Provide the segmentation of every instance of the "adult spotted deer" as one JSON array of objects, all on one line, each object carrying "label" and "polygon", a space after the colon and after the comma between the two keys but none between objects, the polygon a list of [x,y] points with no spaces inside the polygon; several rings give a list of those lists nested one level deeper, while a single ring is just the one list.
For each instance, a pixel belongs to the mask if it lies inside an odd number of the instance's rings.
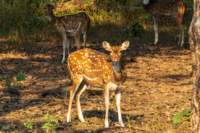
[{"label": "adult spotted deer", "polygon": [[157,44],[159,39],[159,34],[157,20],[160,16],[169,16],[175,19],[179,29],[179,39],[178,46],[181,47],[183,46],[184,42],[184,31],[183,18],[186,10],[186,6],[183,1],[184,0],[143,0],[143,5],[145,10],[146,10],[153,16],[154,28],[155,35],[154,44]]},{"label": "adult spotted deer", "polygon": [[71,77],[72,81],[72,85],[69,89],[70,95],[68,109],[67,118],[67,122],[71,122],[71,114],[72,102],[75,97],[76,99],[76,103],[78,112],[78,116],[81,122],[85,121],[81,110],[80,99],[81,94],[89,87],[95,87],[102,88],[104,92],[105,102],[105,109],[106,107],[105,116],[105,127],[109,127],[108,117],[109,109],[109,95],[111,90],[115,91],[116,103],[118,114],[118,119],[121,126],[124,127],[124,125],[121,114],[120,104],[121,94],[120,85],[123,77],[121,71],[120,58],[121,60],[121,52],[125,50],[129,47],[129,41],[127,41],[123,42],[121,46],[111,46],[108,42],[104,41],[103,44],[103,48],[108,51],[110,52],[110,59],[108,55],[107,55],[91,49],[87,48],[82,49],[74,52],[69,55],[67,63],[68,63],[68,67]]},{"label": "adult spotted deer", "polygon": [[81,37],[83,38],[83,44],[85,47],[87,38],[87,34],[89,27],[90,23],[90,19],[88,15],[84,12],[81,12],[76,14],[63,16],[59,17],[54,15],[53,11],[55,8],[56,7],[52,4],[47,4],[46,6],[47,10],[47,14],[49,19],[56,27],[59,32],[62,36],[63,52],[62,63],[64,63],[66,54],[66,48],[68,49],[67,54],[69,54],[70,44],[70,39],[68,38],[74,38],[75,43],[74,43],[78,49],[80,49]]}]

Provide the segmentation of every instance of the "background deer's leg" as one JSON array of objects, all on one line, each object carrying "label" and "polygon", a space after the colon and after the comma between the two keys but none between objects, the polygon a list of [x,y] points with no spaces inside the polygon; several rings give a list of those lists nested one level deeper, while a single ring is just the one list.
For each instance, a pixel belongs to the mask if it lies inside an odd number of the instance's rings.
[{"label": "background deer's leg", "polygon": [[182,24],[179,29],[180,30],[179,33],[179,42],[178,43],[179,47],[183,47],[184,41],[184,26]]},{"label": "background deer's leg", "polygon": [[181,32],[182,36],[181,41],[181,47],[183,47],[184,41],[184,37],[185,39],[184,34],[184,25]]},{"label": "background deer's leg", "polygon": [[76,102],[78,114],[79,119],[81,122],[85,122],[82,112],[81,107],[80,101],[80,97],[85,90],[86,90],[87,86],[85,84],[82,89],[81,87],[81,89],[78,93],[76,98]]},{"label": "background deer's leg", "polygon": [[121,102],[120,104],[121,100],[121,92],[119,88],[117,88],[115,92],[116,102],[117,109],[118,115],[118,120],[120,124],[121,127],[124,127],[124,125],[121,113],[121,104],[120,106]]},{"label": "background deer's leg", "polygon": [[158,42],[159,36],[158,29],[158,25],[155,17],[153,15],[153,24],[155,37],[154,40],[154,41],[155,46]]},{"label": "background deer's leg", "polygon": [[178,26],[179,26],[179,33],[180,31],[179,36],[179,44],[178,42],[179,47],[183,47],[184,41],[184,24],[183,20],[184,22],[184,17],[186,9],[186,5],[182,2],[184,1],[178,1],[177,3],[178,9],[176,18]]},{"label": "background deer's leg", "polygon": [[85,32],[83,32],[83,46],[86,47],[87,47],[86,44],[87,37],[87,33]]},{"label": "background deer's leg", "polygon": [[[68,42],[67,37],[65,33],[62,33],[63,45],[63,54],[62,61],[60,62],[64,63],[65,61],[66,52],[66,48],[68,44],[66,43],[68,43],[67,40]],[[69,54],[69,53],[68,52],[68,54]]]},{"label": "background deer's leg", "polygon": [[75,37],[75,44],[77,49],[80,49],[81,48],[80,43],[80,34],[77,34]]},{"label": "background deer's leg", "polygon": [[67,49],[67,57],[70,53],[70,49],[71,39],[70,37],[67,37],[66,45]]},{"label": "background deer's leg", "polygon": [[108,128],[109,126],[109,124],[108,120],[109,114],[108,115],[109,111],[109,103],[110,105],[109,96],[109,87],[107,84],[104,89],[105,93],[104,91],[105,103],[105,123],[104,121],[105,128]]}]

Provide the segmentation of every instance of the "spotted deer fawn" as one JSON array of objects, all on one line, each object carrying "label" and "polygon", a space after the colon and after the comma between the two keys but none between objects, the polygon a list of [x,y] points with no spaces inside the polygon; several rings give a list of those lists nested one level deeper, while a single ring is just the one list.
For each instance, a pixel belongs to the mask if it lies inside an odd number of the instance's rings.
[{"label": "spotted deer fawn", "polygon": [[105,102],[105,109],[106,107],[105,114],[105,127],[109,127],[108,117],[109,109],[109,95],[110,91],[115,91],[116,103],[118,114],[118,119],[121,126],[124,127],[124,124],[122,119],[120,105],[121,93],[120,86],[123,76],[121,72],[121,66],[120,62],[121,56],[121,52],[125,50],[129,47],[129,41],[126,41],[121,44],[121,46],[111,46],[108,42],[104,41],[102,44],[104,49],[110,52],[110,56],[91,49],[87,48],[82,49],[69,54],[67,64],[68,62],[68,67],[71,77],[72,81],[72,85],[69,89],[70,94],[69,98],[69,102],[67,116],[67,122],[71,122],[71,111],[73,99],[76,98],[76,103],[78,114],[79,119],[82,123],[83,122],[85,121],[81,110],[80,99],[81,94],[89,87],[95,87],[102,88],[104,92]]},{"label": "spotted deer fawn", "polygon": [[153,17],[154,27],[154,31],[155,35],[154,44],[157,44],[159,39],[159,34],[157,20],[160,16],[170,16],[174,18],[175,19],[179,29],[179,39],[178,46],[181,47],[183,46],[184,42],[184,28],[183,21],[184,15],[186,11],[186,6],[183,1],[184,0],[159,0],[143,0],[143,5],[145,10],[150,13]]},{"label": "spotted deer fawn", "polygon": [[76,14],[63,16],[59,17],[54,15],[53,11],[55,8],[56,7],[52,4],[47,4],[46,6],[47,10],[47,14],[49,19],[56,27],[58,31],[62,36],[63,53],[62,62],[63,64],[65,61],[66,49],[67,47],[67,55],[69,54],[70,46],[70,37],[71,39],[73,38],[75,42],[74,43],[78,49],[80,49],[81,37],[83,38],[83,44],[85,47],[87,38],[87,34],[89,27],[90,23],[90,19],[88,15],[84,12],[81,12]]}]

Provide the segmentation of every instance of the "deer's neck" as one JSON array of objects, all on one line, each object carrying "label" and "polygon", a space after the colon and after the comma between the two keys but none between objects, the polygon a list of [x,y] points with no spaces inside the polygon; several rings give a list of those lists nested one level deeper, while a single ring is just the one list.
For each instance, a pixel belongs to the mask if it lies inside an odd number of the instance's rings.
[{"label": "deer's neck", "polygon": [[121,81],[122,77],[123,78],[121,70],[119,71],[118,71],[113,67],[114,74],[115,78],[117,81]]}]

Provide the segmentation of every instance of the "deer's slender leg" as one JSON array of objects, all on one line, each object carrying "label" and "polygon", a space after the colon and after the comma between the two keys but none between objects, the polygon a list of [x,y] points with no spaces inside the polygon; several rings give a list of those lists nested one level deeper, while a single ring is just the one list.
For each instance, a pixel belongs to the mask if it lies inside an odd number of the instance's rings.
[{"label": "deer's slender leg", "polygon": [[179,47],[182,47],[184,43],[184,25],[183,21],[185,12],[186,10],[186,5],[182,2],[184,1],[178,1],[177,6],[178,6],[177,10],[178,8],[177,12],[177,16],[176,17],[177,23],[179,27],[180,32],[179,35],[179,44],[178,42]]},{"label": "deer's slender leg", "polygon": [[82,82],[83,82],[83,78],[80,79],[78,84],[74,84],[70,90],[70,95],[68,109],[67,118],[67,122],[71,122],[71,113],[72,103],[74,98],[76,94],[76,93],[80,87]]},{"label": "deer's slender leg", "polygon": [[182,39],[181,34],[183,33],[180,33],[182,32],[178,33],[178,47],[181,47],[181,37]]},{"label": "deer's slender leg", "polygon": [[80,49],[81,48],[80,43],[80,34],[77,34],[75,37],[75,44],[77,49]]},{"label": "deer's slender leg", "polygon": [[158,29],[158,25],[156,21],[156,19],[153,15],[153,23],[154,27],[153,25],[154,29],[154,33],[155,35],[154,42],[155,46],[158,42],[159,36]]},{"label": "deer's slender leg", "polygon": [[78,114],[79,119],[81,122],[85,122],[82,112],[81,107],[80,101],[80,97],[85,90],[86,90],[87,86],[85,84],[82,89],[81,87],[81,89],[78,93],[76,98],[76,102]]},{"label": "deer's slender leg", "polygon": [[116,103],[118,115],[118,120],[120,124],[121,127],[124,127],[124,125],[121,113],[121,104],[120,106],[121,102],[120,104],[121,98],[121,92],[119,88],[117,88],[115,92],[116,99]]},{"label": "deer's slender leg", "polygon": [[184,30],[183,26],[181,26],[180,31],[179,35],[180,33],[179,40],[179,46],[182,47],[183,47],[184,41]]},{"label": "deer's slender leg", "polygon": [[107,84],[105,87],[105,91],[104,89],[105,93],[104,91],[105,103],[105,123],[104,121],[105,128],[108,128],[109,126],[108,118],[109,116],[109,103],[110,105],[109,96],[109,87]]},{"label": "deer's slender leg", "polygon": [[67,49],[67,57],[70,53],[70,48],[71,38],[69,37],[67,37],[66,45]]},{"label": "deer's slender leg", "polygon": [[83,32],[83,44],[85,48],[86,46],[87,33],[85,32]]},{"label": "deer's slender leg", "polygon": [[179,26],[179,34],[178,39],[179,37],[178,46],[181,47],[182,47],[184,42],[184,31],[183,26]]},{"label": "deer's slender leg", "polygon": [[184,41],[184,27],[182,30],[182,36],[181,43],[181,47],[183,47]]},{"label": "deer's slender leg", "polygon": [[78,81],[79,81],[77,85],[76,86],[76,87],[73,92],[73,96],[72,97],[74,98],[79,90],[79,89],[83,89],[81,88],[81,84],[83,84],[83,82],[84,78],[82,77],[80,77]]},{"label": "deer's slender leg", "polygon": [[67,122],[71,122],[71,111],[73,99],[73,90],[70,90],[69,102],[67,116]]},{"label": "deer's slender leg", "polygon": [[[63,44],[62,42],[63,46],[63,52],[62,63],[66,62],[65,61],[66,52],[66,48],[68,44],[67,40],[68,40],[66,35],[67,34],[63,33],[62,34]],[[69,53],[68,52],[68,54],[69,54]]]}]

